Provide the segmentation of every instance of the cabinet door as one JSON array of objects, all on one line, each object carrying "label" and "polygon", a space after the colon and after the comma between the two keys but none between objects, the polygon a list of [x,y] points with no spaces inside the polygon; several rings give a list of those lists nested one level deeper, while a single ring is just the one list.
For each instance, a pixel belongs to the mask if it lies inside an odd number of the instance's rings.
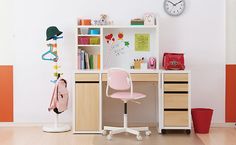
[{"label": "cabinet door", "polygon": [[76,99],[75,97],[76,105],[75,111],[76,113],[76,120],[75,127],[76,131],[99,131],[99,83],[76,83]]}]

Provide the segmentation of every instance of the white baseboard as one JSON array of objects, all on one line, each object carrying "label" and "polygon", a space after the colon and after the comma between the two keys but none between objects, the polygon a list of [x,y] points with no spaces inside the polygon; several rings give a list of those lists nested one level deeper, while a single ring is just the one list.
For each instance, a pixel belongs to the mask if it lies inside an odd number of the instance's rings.
[{"label": "white baseboard", "polygon": [[235,127],[235,123],[213,123],[212,122],[211,127],[216,127],[214,128],[221,127]]},{"label": "white baseboard", "polygon": [[[49,123],[51,122],[45,123],[27,123],[11,122],[0,122],[0,127],[40,127],[47,124],[53,124],[53,122]],[[157,124],[153,122],[146,123],[140,122],[129,122],[129,125],[132,126],[143,126],[156,127],[156,126],[158,123]],[[216,127],[214,128],[220,127],[218,128],[223,127],[236,127],[235,124],[236,123],[213,123],[212,122],[211,127]],[[106,122],[104,123],[102,124],[104,125],[117,126],[121,126],[124,124],[117,122]],[[62,124],[67,124],[72,125],[72,123],[70,122],[62,122]]]},{"label": "white baseboard", "polygon": [[[48,124],[53,124],[53,122],[43,123],[26,123],[12,122],[0,122],[0,127],[41,127]],[[70,122],[62,122],[58,124],[67,124],[72,125],[72,123]]]}]

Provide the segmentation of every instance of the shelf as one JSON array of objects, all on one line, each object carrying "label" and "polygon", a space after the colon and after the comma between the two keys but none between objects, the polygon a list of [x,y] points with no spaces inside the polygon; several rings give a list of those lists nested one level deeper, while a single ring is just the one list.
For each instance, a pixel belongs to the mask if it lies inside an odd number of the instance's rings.
[{"label": "shelf", "polygon": [[96,69],[85,69],[81,70],[76,70],[75,73],[100,73],[100,70]]},{"label": "shelf", "polygon": [[119,25],[121,26],[117,25],[107,25],[105,26],[101,26],[104,28],[128,28],[126,29],[133,28],[157,28],[157,25]]},{"label": "shelf", "polygon": [[100,37],[100,34],[95,35],[97,34],[78,34],[77,36],[81,37],[85,36],[94,37]]},{"label": "shelf", "polygon": [[94,25],[78,25],[77,29],[78,28],[100,28],[102,26]]},{"label": "shelf", "polygon": [[100,47],[100,45],[78,45],[78,47]]},{"label": "shelf", "polygon": [[[144,70],[140,69],[128,69],[126,70],[130,73],[159,73],[159,70],[155,69],[156,70],[150,69],[145,69],[147,70],[142,69]],[[107,73],[108,70],[106,69],[101,72],[102,73]]]},{"label": "shelf", "polygon": [[99,26],[91,25],[78,25],[78,28],[156,28],[159,26],[155,25],[97,25]]}]

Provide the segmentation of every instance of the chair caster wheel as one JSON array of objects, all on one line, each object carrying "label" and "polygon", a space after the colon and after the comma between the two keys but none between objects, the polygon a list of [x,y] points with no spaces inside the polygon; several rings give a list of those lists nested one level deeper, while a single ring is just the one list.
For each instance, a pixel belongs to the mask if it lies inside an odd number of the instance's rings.
[{"label": "chair caster wheel", "polygon": [[147,136],[150,136],[151,134],[151,130],[150,132],[149,130],[145,132],[146,137]]},{"label": "chair caster wheel", "polygon": [[141,141],[142,140],[142,136],[141,135],[137,135],[136,137],[138,141]]},{"label": "chair caster wheel", "polygon": [[191,132],[191,130],[189,129],[184,131],[187,133],[185,134],[190,134]]},{"label": "chair caster wheel", "polygon": [[105,130],[103,130],[102,133],[102,135],[105,135],[103,136],[107,135],[107,131]]},{"label": "chair caster wheel", "polygon": [[108,141],[112,140],[112,134],[109,133],[107,136],[107,140],[110,140]]},{"label": "chair caster wheel", "polygon": [[166,134],[166,130],[164,129],[162,129],[161,132],[162,134]]}]

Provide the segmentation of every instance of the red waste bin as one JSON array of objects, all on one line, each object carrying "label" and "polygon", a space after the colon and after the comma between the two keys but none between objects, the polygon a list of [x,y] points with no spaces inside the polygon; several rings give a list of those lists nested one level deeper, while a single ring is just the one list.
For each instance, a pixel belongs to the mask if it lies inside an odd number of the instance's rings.
[{"label": "red waste bin", "polygon": [[211,122],[213,111],[212,109],[206,108],[193,108],[191,111],[193,123],[195,133],[209,133],[209,130]]}]

